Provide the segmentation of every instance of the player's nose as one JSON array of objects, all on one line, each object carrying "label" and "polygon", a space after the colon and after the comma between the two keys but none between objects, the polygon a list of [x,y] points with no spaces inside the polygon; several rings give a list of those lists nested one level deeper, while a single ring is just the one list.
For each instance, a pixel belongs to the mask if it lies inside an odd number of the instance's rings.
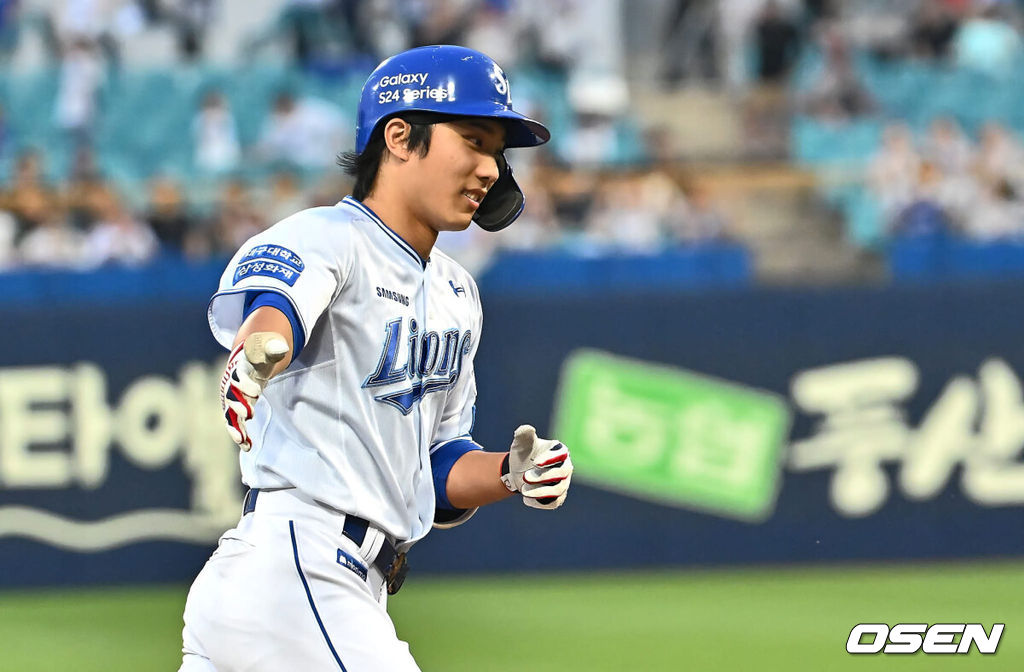
[{"label": "player's nose", "polygon": [[499,172],[497,160],[494,156],[483,156],[477,165],[476,176],[481,181],[482,185],[485,189],[489,189],[499,178]]}]

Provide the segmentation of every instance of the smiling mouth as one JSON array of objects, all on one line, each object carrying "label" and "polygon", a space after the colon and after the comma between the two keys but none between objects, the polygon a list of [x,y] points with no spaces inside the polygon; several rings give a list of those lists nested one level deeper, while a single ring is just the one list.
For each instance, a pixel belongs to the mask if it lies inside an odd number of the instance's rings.
[{"label": "smiling mouth", "polygon": [[478,192],[471,192],[465,191],[461,193],[465,197],[473,204],[474,208],[479,207],[479,206],[483,199],[485,194],[482,194]]}]

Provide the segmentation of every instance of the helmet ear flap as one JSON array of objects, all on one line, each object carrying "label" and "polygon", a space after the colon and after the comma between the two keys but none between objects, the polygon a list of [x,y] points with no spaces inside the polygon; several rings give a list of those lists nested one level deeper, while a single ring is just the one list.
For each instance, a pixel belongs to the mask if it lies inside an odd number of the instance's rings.
[{"label": "helmet ear flap", "polygon": [[502,152],[497,158],[499,177],[489,190],[487,194],[477,209],[473,219],[480,227],[489,232],[497,232],[507,227],[515,221],[523,211],[525,204],[525,198],[513,176],[512,171]]}]

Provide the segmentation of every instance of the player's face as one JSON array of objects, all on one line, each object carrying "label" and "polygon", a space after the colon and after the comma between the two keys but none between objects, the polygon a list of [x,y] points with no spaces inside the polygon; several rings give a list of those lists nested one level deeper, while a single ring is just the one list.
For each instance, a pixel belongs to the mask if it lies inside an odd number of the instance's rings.
[{"label": "player's face", "polygon": [[496,156],[504,149],[505,127],[497,121],[482,119],[468,119],[434,125],[427,155],[418,159],[416,178],[420,218],[436,231],[457,231],[466,229],[471,223],[473,216],[487,191],[499,177]]}]

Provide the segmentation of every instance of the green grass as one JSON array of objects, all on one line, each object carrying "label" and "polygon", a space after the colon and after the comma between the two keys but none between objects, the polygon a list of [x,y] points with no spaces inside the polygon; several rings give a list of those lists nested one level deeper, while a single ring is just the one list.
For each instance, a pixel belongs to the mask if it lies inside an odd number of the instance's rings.
[{"label": "green grass", "polygon": [[[424,672],[478,672],[744,670],[792,672],[800,670],[1024,670],[1024,562],[891,566],[613,573],[448,579],[412,577],[390,606],[399,634],[408,641]],[[14,672],[176,670],[179,660],[181,613],[187,587],[172,587],[0,592],[0,670]],[[997,656],[985,656],[849,656],[844,649],[850,627],[859,622],[951,622],[1007,623]]]}]

